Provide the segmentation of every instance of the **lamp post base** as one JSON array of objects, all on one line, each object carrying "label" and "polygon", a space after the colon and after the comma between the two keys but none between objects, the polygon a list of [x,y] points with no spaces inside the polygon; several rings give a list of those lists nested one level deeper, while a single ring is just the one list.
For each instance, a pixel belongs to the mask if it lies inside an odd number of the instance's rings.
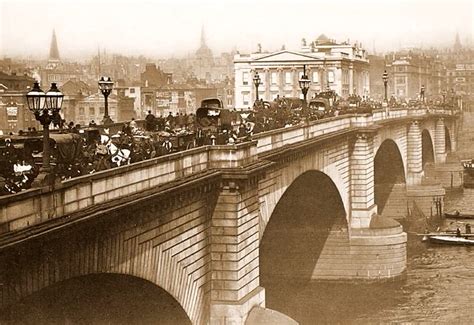
[{"label": "lamp post base", "polygon": [[37,177],[36,177],[32,183],[32,187],[34,188],[41,187],[47,187],[55,185],[60,181],[53,173],[46,171],[40,171],[40,172]]},{"label": "lamp post base", "polygon": [[107,125],[114,124],[113,120],[108,116],[107,116],[103,118],[102,123],[103,125]]}]

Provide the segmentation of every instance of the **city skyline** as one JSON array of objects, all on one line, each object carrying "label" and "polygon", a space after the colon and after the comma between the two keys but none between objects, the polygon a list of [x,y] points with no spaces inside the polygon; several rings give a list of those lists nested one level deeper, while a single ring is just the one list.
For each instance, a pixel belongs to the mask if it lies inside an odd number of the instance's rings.
[{"label": "city skyline", "polygon": [[[462,44],[472,44],[472,2],[464,0],[450,1],[387,1],[383,3],[367,0],[354,4],[341,0],[330,3],[303,1],[264,1],[254,4],[248,1],[231,1],[225,4],[209,0],[198,3],[186,0],[176,1],[124,1],[112,2],[108,0],[97,3],[87,1],[45,1],[41,7],[28,0],[21,1],[1,0],[0,5],[1,14],[0,35],[0,57],[33,57],[41,59],[47,59],[53,30],[56,30],[60,54],[63,59],[79,59],[95,54],[100,47],[108,52],[155,57],[182,57],[192,54],[199,47],[201,27],[204,26],[207,44],[216,54],[234,49],[246,53],[255,51],[259,42],[264,50],[274,51],[285,45],[287,49],[298,49],[302,38],[312,41],[322,34],[340,41],[360,42],[366,50],[378,52],[396,50],[405,47],[444,47],[453,45],[455,33],[459,33]],[[401,16],[405,17],[406,24],[401,24],[396,21]],[[280,20],[285,22],[285,29],[279,29]]]}]

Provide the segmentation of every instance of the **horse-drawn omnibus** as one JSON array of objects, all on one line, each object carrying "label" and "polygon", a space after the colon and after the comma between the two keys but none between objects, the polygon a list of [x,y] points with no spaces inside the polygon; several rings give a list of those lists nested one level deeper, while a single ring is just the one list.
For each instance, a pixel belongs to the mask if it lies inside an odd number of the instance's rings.
[{"label": "horse-drawn omnibus", "polygon": [[196,112],[196,121],[197,127],[203,130],[208,131],[215,132],[219,131],[223,129],[231,129],[232,125],[233,115],[231,111],[224,108],[221,100],[217,98],[209,98],[201,101],[201,105]]}]

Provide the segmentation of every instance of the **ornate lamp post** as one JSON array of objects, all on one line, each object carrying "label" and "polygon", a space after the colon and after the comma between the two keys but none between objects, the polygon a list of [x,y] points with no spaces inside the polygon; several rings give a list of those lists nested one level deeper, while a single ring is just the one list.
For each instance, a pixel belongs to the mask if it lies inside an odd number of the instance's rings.
[{"label": "ornate lamp post", "polygon": [[253,82],[255,86],[256,90],[256,102],[258,102],[259,98],[259,94],[258,89],[261,84],[261,80],[259,75],[258,72],[255,72],[255,74],[253,78]]},{"label": "ornate lamp post", "polygon": [[442,93],[443,102],[441,103],[444,105],[446,101],[446,99],[447,91],[445,90],[443,90]]},{"label": "ornate lamp post", "polygon": [[27,93],[27,103],[30,110],[34,113],[35,117],[43,126],[43,145],[42,166],[39,174],[34,181],[32,185],[34,187],[38,187],[52,185],[54,181],[54,175],[51,170],[50,161],[49,129],[49,127],[51,122],[60,118],[59,112],[61,108],[64,95],[59,90],[56,86],[56,83],[52,83],[50,90],[46,93],[43,92],[39,86],[38,82],[35,82],[31,91]]},{"label": "ornate lamp post", "polygon": [[108,97],[110,94],[113,88],[113,84],[114,84],[110,77],[104,77],[104,76],[99,79],[98,84],[101,91],[104,97],[105,101],[105,105],[104,116],[102,122],[103,125],[113,124],[114,123],[112,119],[110,117],[108,111]]},{"label": "ornate lamp post", "polygon": [[420,91],[420,99],[422,102],[423,104],[425,101],[425,87],[426,86],[422,85]]},{"label": "ornate lamp post", "polygon": [[388,102],[387,92],[388,78],[388,74],[386,70],[385,70],[382,77],[384,85],[384,100],[387,104]]},{"label": "ornate lamp post", "polygon": [[304,102],[303,103],[303,107],[306,108],[307,104],[307,93],[309,89],[310,85],[310,80],[306,74],[306,65],[304,65],[303,68],[303,74],[300,78],[299,81],[299,85],[301,90],[303,94],[303,98]]}]

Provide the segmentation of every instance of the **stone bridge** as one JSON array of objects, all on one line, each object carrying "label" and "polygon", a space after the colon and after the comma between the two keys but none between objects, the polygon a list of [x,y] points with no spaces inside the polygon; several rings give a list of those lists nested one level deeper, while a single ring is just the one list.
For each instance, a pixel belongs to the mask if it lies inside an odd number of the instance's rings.
[{"label": "stone bridge", "polygon": [[[99,274],[131,276],[148,281],[163,290],[178,303],[192,324],[243,324],[254,306],[265,307],[265,279],[374,280],[380,280],[403,276],[406,268],[406,233],[392,217],[406,217],[415,201],[426,212],[432,211],[433,197],[444,197],[444,189],[428,179],[423,168],[428,162],[443,166],[449,153],[456,150],[458,115],[449,110],[399,109],[388,112],[379,110],[372,115],[346,115],[258,134],[252,141],[233,145],[201,147],[65,181],[55,188],[39,188],[0,198],[0,308],[7,308],[50,287],[81,277]],[[450,187],[462,185],[462,172],[449,170]]]}]

